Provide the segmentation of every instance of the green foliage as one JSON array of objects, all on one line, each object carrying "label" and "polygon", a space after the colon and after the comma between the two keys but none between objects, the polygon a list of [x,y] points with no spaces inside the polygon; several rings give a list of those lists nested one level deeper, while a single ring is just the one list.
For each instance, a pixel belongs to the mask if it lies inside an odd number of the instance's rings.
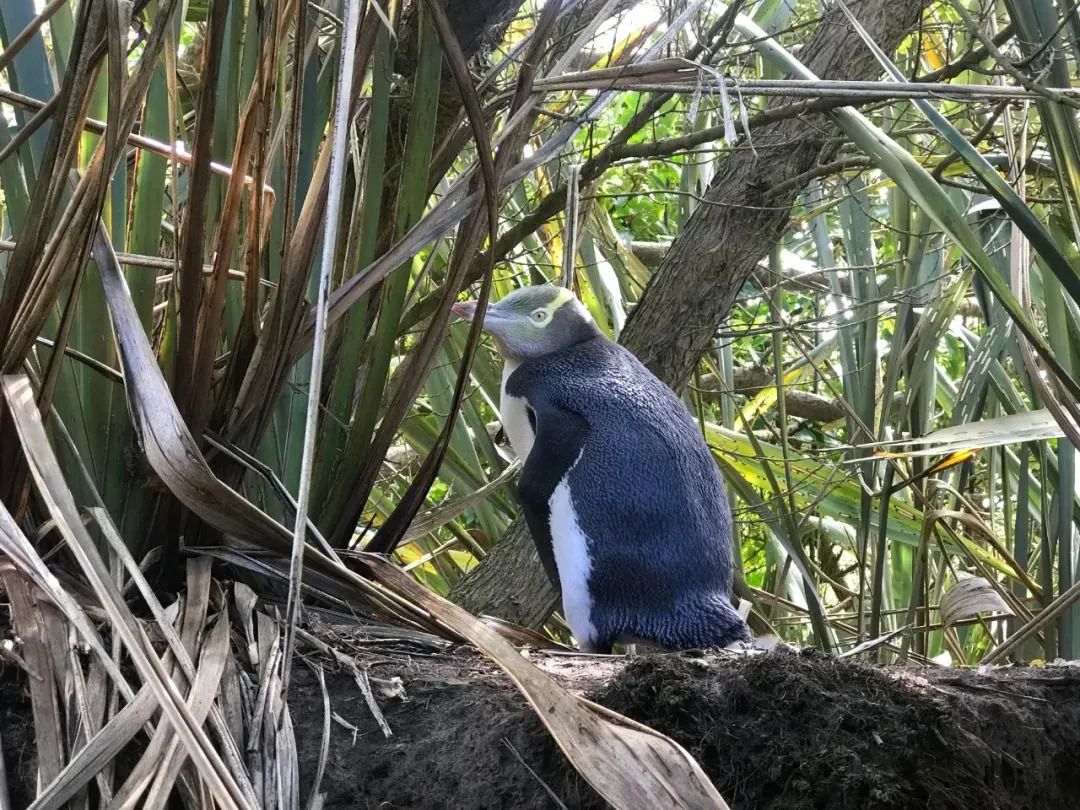
[{"label": "green foliage", "polygon": [[[832,113],[843,141],[834,170],[807,179],[784,238],[745,286],[688,396],[735,494],[742,568],[756,614],[790,641],[848,646],[911,624],[916,632],[889,647],[895,653],[976,662],[1076,582],[1076,393],[1080,370],[1075,106],[1043,93],[1033,103],[1003,105],[974,98],[881,101]],[[0,75],[0,86],[45,101],[67,82],[77,97],[1,162],[0,357],[4,371],[30,373],[58,445],[65,430],[93,482],[71,481],[83,504],[102,500],[133,549],[161,546],[173,562],[180,544],[219,539],[160,488],[136,445],[98,271],[85,252],[100,216],[122,260],[132,304],[184,417],[209,452],[216,474],[286,524],[299,480],[311,342],[310,304],[323,217],[340,22],[311,4],[302,26],[292,5],[231,3],[222,19],[216,69],[205,71],[213,3],[158,3],[143,11],[139,47],[126,55],[124,82],[78,49],[76,3],[61,8]],[[445,592],[481,559],[517,513],[504,450],[494,440],[500,368],[492,347],[483,346],[471,369],[470,393],[458,414],[451,414],[454,384],[469,346],[461,324],[446,329],[446,307],[461,291],[449,281],[455,240],[449,210],[467,196],[478,163],[458,96],[450,94],[435,29],[398,15],[396,36],[371,12],[363,22],[341,234],[334,256],[331,328],[312,493],[313,521],[337,545],[363,543],[398,505],[449,418],[456,418],[447,453],[418,520],[439,522],[399,547],[394,558],[434,591]],[[631,87],[560,145],[554,139],[600,94],[577,90],[547,91],[528,134],[526,158],[554,142],[552,157],[527,166],[501,194],[500,227],[513,244],[482,245],[498,258],[493,294],[556,276],[566,249],[562,205],[551,205],[573,164],[601,159],[614,143],[632,147],[584,184],[577,291],[601,324],[615,336],[655,268],[627,248],[633,242],[668,243],[700,208],[700,194],[730,151],[753,149],[753,134],[728,142],[725,106],[716,91],[661,92]],[[711,64],[741,80],[805,74],[795,57],[817,15],[817,2],[752,4],[754,23],[780,39],[760,39],[746,19]],[[1061,435],[1018,439],[937,469],[934,457],[874,455],[876,443],[1047,407],[1060,416]],[[1077,57],[1060,39],[1056,5],[1007,1],[997,28],[1013,22],[1023,37],[1002,39],[1001,50],[1036,87],[1067,88]],[[960,61],[977,43],[965,20],[979,4],[936,4],[896,56],[903,75],[923,76]],[[969,575],[992,579],[1016,620],[967,618],[968,627],[941,627],[941,596]],[[528,38],[534,22],[525,15],[475,73],[493,72],[481,95],[500,134],[520,62],[502,57]],[[45,519],[26,482],[13,436],[5,432],[0,450],[0,494],[29,528]],[[631,17],[574,56],[589,69],[640,52],[643,23]],[[97,118],[116,118],[124,90],[140,100],[131,115],[141,138],[122,144],[71,124],[83,99]],[[1080,620],[1074,607],[1038,638],[1040,656],[1080,655]],[[49,131],[73,146],[86,186],[76,194],[44,152]],[[0,9],[0,34],[7,45],[38,13],[31,0],[9,0]],[[5,96],[0,151],[29,126],[33,111]],[[740,123],[765,110],[766,97],[742,90],[727,101]],[[447,335],[424,368],[410,364],[429,329]],[[990,59],[943,77],[963,86],[983,84]],[[1057,59],[1040,72],[1030,42],[1052,42]],[[689,54],[697,38],[685,33],[666,46],[671,55]],[[212,109],[211,137],[196,141],[199,109]],[[717,22],[723,9],[706,3],[696,33]],[[199,377],[176,370],[186,350]],[[171,156],[165,144],[177,141],[195,153]],[[692,145],[675,141],[709,131]]]}]

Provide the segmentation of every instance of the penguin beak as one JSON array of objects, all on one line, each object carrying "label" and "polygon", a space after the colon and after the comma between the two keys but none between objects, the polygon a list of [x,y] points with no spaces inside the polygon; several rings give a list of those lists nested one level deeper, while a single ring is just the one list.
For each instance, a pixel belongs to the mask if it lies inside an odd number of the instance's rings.
[{"label": "penguin beak", "polygon": [[[506,317],[495,307],[489,305],[484,314],[482,327],[486,332],[497,332],[501,326],[505,327],[507,323]],[[454,303],[451,308],[453,314],[466,320],[476,320],[477,301],[467,301]]]},{"label": "penguin beak", "polygon": [[455,302],[451,308],[452,313],[465,320],[471,321],[475,317],[477,301]]}]

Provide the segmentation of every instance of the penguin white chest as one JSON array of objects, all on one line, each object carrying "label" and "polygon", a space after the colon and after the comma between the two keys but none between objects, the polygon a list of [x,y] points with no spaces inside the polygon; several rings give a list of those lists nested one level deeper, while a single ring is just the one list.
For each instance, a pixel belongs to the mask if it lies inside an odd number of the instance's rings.
[{"label": "penguin white chest", "polygon": [[504,363],[500,395],[500,416],[503,427],[515,453],[522,462],[526,460],[535,440],[535,435],[529,420],[526,399],[509,395],[506,390],[507,380],[520,364],[508,359]]},{"label": "penguin white chest", "polygon": [[588,583],[592,568],[592,561],[588,547],[588,539],[581,528],[574,505],[569,484],[569,476],[581,457],[581,453],[566,472],[549,499],[549,522],[554,555],[561,585],[564,617],[573,634],[582,646],[592,645],[596,639],[596,630],[592,620],[592,602],[589,591]]}]

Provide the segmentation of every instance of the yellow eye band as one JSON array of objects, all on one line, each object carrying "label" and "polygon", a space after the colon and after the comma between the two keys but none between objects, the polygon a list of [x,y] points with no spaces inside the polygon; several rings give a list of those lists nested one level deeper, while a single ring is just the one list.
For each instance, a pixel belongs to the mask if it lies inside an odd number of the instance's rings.
[{"label": "yellow eye band", "polygon": [[565,288],[559,288],[553,300],[543,307],[549,314],[548,323],[552,319],[556,311],[564,305],[576,299],[572,292]]}]

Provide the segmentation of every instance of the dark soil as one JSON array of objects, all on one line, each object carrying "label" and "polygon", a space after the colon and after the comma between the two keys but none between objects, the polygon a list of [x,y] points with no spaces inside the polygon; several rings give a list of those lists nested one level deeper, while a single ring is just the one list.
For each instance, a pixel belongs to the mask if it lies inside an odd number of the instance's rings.
[{"label": "dark soil", "polygon": [[669,734],[695,755],[735,808],[1032,808],[1080,808],[1080,670],[1013,669],[983,676],[956,670],[883,669],[846,663],[820,655],[778,651],[742,660],[714,661],[704,667],[677,657],[653,657],[638,662],[596,695],[601,703]]},{"label": "dark soil", "polygon": [[[610,661],[593,667],[595,659],[539,658],[543,666],[595,700],[674,737],[696,757],[733,808],[801,810],[867,808],[1020,808],[1063,810],[1080,807],[1080,668],[1001,669],[984,675],[959,670],[875,668],[811,654],[780,650],[750,657],[645,656],[624,667]],[[549,789],[568,808],[597,808],[606,806],[572,771],[517,692],[476,655],[459,651],[456,655],[374,661],[372,677],[402,676],[407,699],[379,699],[394,736],[383,738],[351,677],[330,674],[327,684],[334,710],[360,729],[357,737],[335,724],[322,790],[329,808],[555,808]],[[319,754],[321,694],[311,674],[298,672],[292,710],[297,729],[303,797],[310,789]]]},{"label": "dark soil", "polygon": [[[879,668],[840,661],[818,654],[778,650],[753,656],[647,656],[633,660],[533,653],[533,660],[569,688],[672,736],[694,755],[735,810],[819,810],[935,808],[1080,810],[1080,667],[998,669],[987,673],[921,668]],[[383,736],[352,674],[333,661],[322,660],[332,709],[343,722],[333,722],[322,789],[326,808],[514,809],[557,808],[553,793],[566,808],[603,808],[605,804],[573,771],[517,691],[491,663],[468,649],[367,640],[353,645],[340,631],[332,637],[369,674],[377,701],[394,735]],[[0,664],[0,735],[15,809],[28,806],[33,742],[26,680],[16,666]],[[307,802],[320,756],[324,697],[312,670],[297,663],[290,702],[300,759],[301,802]]]},{"label": "dark soil", "polygon": [[[3,763],[9,785],[10,797],[14,808],[26,808],[32,799],[32,780],[34,757],[34,739],[31,703],[24,673],[16,665],[0,660],[0,746],[3,750]],[[0,605],[0,641],[11,638],[10,622],[6,605]]]}]

